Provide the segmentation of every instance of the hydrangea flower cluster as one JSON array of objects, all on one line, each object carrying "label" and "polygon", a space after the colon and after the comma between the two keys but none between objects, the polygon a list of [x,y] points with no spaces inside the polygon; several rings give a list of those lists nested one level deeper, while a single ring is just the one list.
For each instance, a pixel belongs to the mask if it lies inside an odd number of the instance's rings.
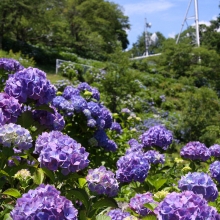
[{"label": "hydrangea flower cluster", "polygon": [[125,220],[123,219],[129,216],[131,216],[129,212],[124,212],[120,209],[114,209],[110,211],[106,214],[111,217],[112,220]]},{"label": "hydrangea flower cluster", "polygon": [[12,97],[5,93],[0,93],[0,125],[3,125],[7,123],[16,123],[18,117],[21,113],[21,106],[18,101],[18,100],[13,97]]},{"label": "hydrangea flower cluster", "polygon": [[145,207],[144,208],[144,204],[151,203],[157,204],[158,203],[154,201],[152,197],[152,194],[149,192],[147,192],[143,194],[137,194],[132,198],[130,200],[129,204],[130,208],[140,215],[142,216],[146,216],[150,214],[153,214],[153,212]]},{"label": "hydrangea flower cluster", "polygon": [[113,197],[117,195],[119,187],[118,183],[114,176],[116,175],[111,171],[105,170],[107,169],[103,166],[100,167],[95,169],[91,169],[88,171],[88,175],[86,177],[88,183],[88,187],[91,191],[96,193],[100,195],[101,194],[103,194],[110,197]]},{"label": "hydrangea flower cluster", "polygon": [[84,82],[83,82],[79,84],[77,88],[81,91],[88,91],[92,93],[92,98],[96,99],[98,102],[100,99],[100,95],[99,91],[95,88],[90,86],[88,83]]},{"label": "hydrangea flower cluster", "polygon": [[86,152],[84,147],[83,147],[73,139],[68,136],[63,134],[59,131],[52,131],[48,133],[45,132],[37,138],[36,143],[34,154],[39,154],[38,162],[39,160],[41,167],[45,167],[51,170],[55,171],[61,168],[63,174],[66,175],[72,172],[76,172],[83,169],[88,166],[89,162],[88,157],[89,153]]},{"label": "hydrangea flower cluster", "polygon": [[220,161],[216,161],[211,164],[210,165],[209,170],[211,174],[211,177],[215,179],[219,184],[220,182]]},{"label": "hydrangea flower cluster", "polygon": [[148,159],[149,161],[149,163],[157,164],[162,163],[160,164],[164,164],[165,160],[165,155],[161,154],[157,151],[153,150],[150,150],[146,152],[145,155]]},{"label": "hydrangea flower cluster", "polygon": [[55,107],[51,106],[50,107],[54,112],[55,113],[48,112],[50,111],[42,110],[36,110],[32,111],[33,117],[33,118],[48,129],[51,130],[56,130],[60,131],[63,130],[64,126],[65,126],[65,122],[64,117],[60,114],[58,112]]},{"label": "hydrangea flower cluster", "polygon": [[117,132],[119,134],[123,133],[122,132],[122,129],[120,124],[116,122],[112,122],[111,128],[110,129]]},{"label": "hydrangea flower cluster", "polygon": [[150,168],[150,165],[148,159],[142,151],[136,151],[138,152],[133,152],[129,153],[124,156],[120,157],[118,161],[117,160],[117,165],[116,178],[121,182],[129,182],[134,181],[143,182],[147,176]]},{"label": "hydrangea flower cluster", "polygon": [[196,194],[202,194],[204,198],[208,201],[215,201],[218,196],[218,190],[215,183],[213,181],[210,176],[205,173],[193,172],[195,173],[189,173],[184,176],[179,180],[178,185],[179,189],[182,191],[192,191]]},{"label": "hydrangea flower cluster", "polygon": [[5,88],[5,92],[11,96],[12,96],[19,100],[19,102],[23,103],[27,102],[28,99],[35,100],[37,104],[46,104],[50,102],[55,96],[56,92],[56,88],[50,82],[46,77],[46,73],[36,68],[28,67],[30,68],[23,69],[9,76],[9,78],[6,82]]},{"label": "hydrangea flower cluster", "polygon": [[23,150],[27,150],[32,147],[32,143],[33,141],[29,131],[19,125],[11,123],[7,124],[6,124],[0,127],[0,144],[1,144],[5,147],[9,147],[13,146],[14,147],[13,149],[15,153],[19,153],[23,151]]},{"label": "hydrangea flower cluster", "polygon": [[183,158],[194,160],[198,160],[207,161],[210,157],[211,155],[209,150],[204,144],[199,142],[200,141],[196,141],[194,142],[190,142],[188,143],[181,149],[180,154]]},{"label": "hydrangea flower cluster", "polygon": [[220,157],[220,145],[219,144],[216,144],[212,145],[209,149],[211,156],[218,157]]},{"label": "hydrangea flower cluster", "polygon": [[173,192],[167,195],[163,201],[159,203],[158,207],[154,210],[157,215],[158,220],[162,220],[167,219],[169,220],[174,219],[193,219],[206,220],[210,219],[215,220],[219,220],[220,216],[217,212],[217,211],[214,207],[208,206],[207,201],[204,199],[199,195],[195,194],[191,191],[185,191],[181,193],[179,193]]},{"label": "hydrangea flower cluster", "polygon": [[19,62],[14,59],[8,58],[0,58],[0,69],[3,69],[8,72],[14,72],[24,69],[24,68]]},{"label": "hydrangea flower cluster", "polygon": [[164,127],[160,125],[157,125],[152,127],[144,133],[139,137],[141,141],[145,147],[157,146],[163,149],[163,150],[167,150],[167,149],[172,142],[173,138],[171,131],[168,130]]},{"label": "hydrangea flower cluster", "polygon": [[10,214],[13,219],[46,219],[69,220],[77,220],[78,211],[73,205],[71,201],[60,195],[60,193],[54,186],[41,184],[34,190],[29,190],[28,193],[23,194],[21,198],[18,198],[15,207]]}]

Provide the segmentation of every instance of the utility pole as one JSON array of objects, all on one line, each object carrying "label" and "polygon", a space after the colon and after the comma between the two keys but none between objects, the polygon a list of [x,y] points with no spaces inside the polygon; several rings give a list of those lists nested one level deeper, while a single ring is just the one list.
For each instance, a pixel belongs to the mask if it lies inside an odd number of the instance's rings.
[{"label": "utility pole", "polygon": [[147,19],[145,17],[145,56],[149,56],[149,52],[150,40],[148,35],[147,28],[151,28],[151,23],[147,23]]}]

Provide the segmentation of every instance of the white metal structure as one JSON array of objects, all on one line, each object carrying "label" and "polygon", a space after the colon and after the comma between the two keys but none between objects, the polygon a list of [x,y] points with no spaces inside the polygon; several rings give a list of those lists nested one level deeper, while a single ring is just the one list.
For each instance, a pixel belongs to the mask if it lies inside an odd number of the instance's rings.
[{"label": "white metal structure", "polygon": [[189,3],[186,13],[185,18],[184,16],[184,21],[183,21],[181,29],[176,41],[177,44],[179,41],[180,35],[181,35],[184,24],[188,22],[186,21],[190,19],[195,19],[196,36],[196,43],[199,48],[200,44],[199,29],[199,25],[198,10],[198,0],[194,0],[194,3],[195,15],[190,17],[188,17],[189,10],[192,2],[193,0],[190,0]]}]

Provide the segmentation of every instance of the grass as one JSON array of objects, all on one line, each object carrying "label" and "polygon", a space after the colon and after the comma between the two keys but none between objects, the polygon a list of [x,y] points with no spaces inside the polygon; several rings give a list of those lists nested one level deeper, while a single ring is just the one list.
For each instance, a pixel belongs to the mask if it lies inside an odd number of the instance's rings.
[{"label": "grass", "polygon": [[64,80],[65,78],[58,74],[47,74],[47,79],[50,80],[50,81],[53,85],[56,81],[60,80]]}]

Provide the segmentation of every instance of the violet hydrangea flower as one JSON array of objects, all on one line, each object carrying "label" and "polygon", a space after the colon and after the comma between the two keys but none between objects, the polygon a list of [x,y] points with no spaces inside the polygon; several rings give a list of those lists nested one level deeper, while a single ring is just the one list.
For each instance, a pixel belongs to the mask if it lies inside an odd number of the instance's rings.
[{"label": "violet hydrangea flower", "polygon": [[88,166],[89,162],[88,157],[89,153],[86,152],[84,147],[83,147],[73,139],[66,135],[65,135],[58,131],[52,131],[48,133],[45,132],[37,138],[34,153],[39,154],[38,160],[40,163],[41,167],[45,167],[53,171],[57,170],[61,168],[63,174],[66,175],[72,172],[77,172],[83,169]]},{"label": "violet hydrangea flower", "polygon": [[215,179],[219,184],[220,182],[220,161],[216,161],[211,164],[210,165],[209,170],[211,174],[211,177]]},{"label": "violet hydrangea flower", "polygon": [[164,164],[165,160],[165,157],[162,153],[161,155],[158,151],[152,150],[150,150],[146,152],[145,155],[148,159],[149,161],[149,163],[157,164],[162,163],[160,164]]},{"label": "violet hydrangea flower", "polygon": [[17,60],[10,58],[0,58],[0,69],[3,69],[8,72],[14,72],[24,69],[24,68]]},{"label": "violet hydrangea flower", "polygon": [[77,220],[78,211],[73,205],[71,201],[60,195],[60,193],[54,186],[41,184],[37,188],[33,190],[29,190],[27,193],[23,194],[21,198],[18,198],[16,204],[14,208],[10,214],[13,219],[17,219],[21,220],[32,219],[41,220],[39,219],[68,220]]},{"label": "violet hydrangea flower", "polygon": [[13,97],[12,97],[5,93],[0,93],[0,125],[3,125],[7,123],[14,123],[16,122],[18,117],[21,113],[21,106],[18,101],[18,100]]},{"label": "violet hydrangea flower", "polygon": [[129,212],[123,212],[121,209],[117,208],[118,209],[114,209],[108,212],[107,215],[111,217],[111,220],[122,220],[127,217],[130,216],[131,216]]},{"label": "violet hydrangea flower", "polygon": [[11,123],[7,124],[6,124],[0,127],[0,144],[1,144],[5,147],[9,147],[13,146],[13,149],[15,153],[19,153],[23,151],[23,150],[27,150],[32,147],[32,143],[33,141],[29,131],[19,125]]},{"label": "violet hydrangea flower", "polygon": [[196,194],[202,194],[204,198],[208,201],[215,201],[218,196],[218,190],[216,186],[216,185],[208,174],[204,173],[195,172],[193,173],[189,173],[184,176],[179,180],[178,185],[179,189],[182,191],[192,191]]},{"label": "violet hydrangea flower", "polygon": [[150,165],[148,159],[141,150],[136,152],[133,152],[125,155],[119,158],[118,162],[117,160],[117,165],[116,178],[121,182],[129,182],[134,181],[143,182],[147,176],[150,168]]},{"label": "violet hydrangea flower", "polygon": [[100,195],[101,194],[103,194],[110,197],[113,197],[117,195],[119,188],[118,182],[117,181],[114,176],[116,175],[111,171],[109,171],[103,166],[100,167],[95,169],[90,169],[86,177],[88,183],[88,187],[91,191],[96,193]]},{"label": "violet hydrangea flower", "polygon": [[211,156],[218,157],[220,157],[220,145],[219,144],[216,144],[212,145],[209,149]]},{"label": "violet hydrangea flower", "polygon": [[161,201],[155,210],[155,212],[157,215],[158,220],[176,220],[190,219],[209,220],[207,219],[214,220],[220,220],[220,216],[215,208],[208,205],[206,200],[202,198],[202,196],[195,194],[191,191],[185,191],[181,193],[173,192],[167,195],[163,201]]},{"label": "violet hydrangea flower", "polygon": [[163,149],[163,150],[167,150],[167,149],[172,142],[173,138],[171,131],[167,130],[165,127],[160,125],[157,125],[152,127],[140,136],[140,139],[144,146],[146,147],[157,146]]},{"label": "violet hydrangea flower", "polygon": [[123,133],[122,132],[122,129],[120,124],[116,122],[112,122],[111,128],[110,129],[117,132],[119,134]]},{"label": "violet hydrangea flower", "polygon": [[144,208],[144,204],[150,203],[154,203],[155,205],[158,203],[153,200],[152,195],[150,192],[148,192],[141,194],[137,194],[132,198],[131,198],[129,203],[129,207],[137,213],[142,216],[146,216],[150,214],[154,214],[154,212],[150,210],[145,207]]},{"label": "violet hydrangea flower", "polygon": [[194,160],[198,160],[207,161],[210,157],[211,155],[209,150],[204,144],[199,142],[200,141],[196,141],[194,142],[190,142],[188,143],[181,149],[180,154],[183,158]]},{"label": "violet hydrangea flower", "polygon": [[30,68],[23,69],[9,76],[9,78],[6,82],[5,88],[5,92],[11,96],[12,96],[19,100],[19,102],[24,103],[29,99],[34,100],[39,104],[46,104],[52,101],[52,100],[55,96],[56,92],[56,88],[50,82],[46,77],[46,73],[36,68],[28,67]]}]

